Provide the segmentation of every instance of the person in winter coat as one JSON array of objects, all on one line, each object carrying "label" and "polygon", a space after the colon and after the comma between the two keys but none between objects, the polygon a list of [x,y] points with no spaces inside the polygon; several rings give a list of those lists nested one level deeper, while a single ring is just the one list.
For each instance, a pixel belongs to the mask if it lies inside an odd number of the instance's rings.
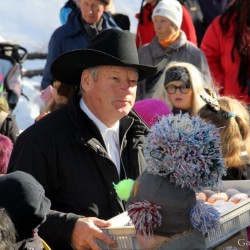
[{"label": "person in winter coat", "polygon": [[[136,14],[136,19],[137,17],[138,21],[136,36],[136,42],[137,48],[139,48],[144,45],[150,43],[153,38],[155,35],[154,25],[152,21],[152,14],[154,9],[159,2],[161,0],[142,0],[141,9],[140,8],[140,13]],[[183,15],[183,19],[181,24],[181,28],[185,33],[187,37],[187,39],[193,43],[193,44],[197,45],[197,41],[195,29],[190,14],[184,5],[182,5]],[[170,1],[168,0],[163,0],[166,1]]]},{"label": "person in winter coat", "polygon": [[[230,2],[230,0],[198,0],[200,8],[202,12],[203,17],[203,21],[204,33],[208,27],[216,17],[222,14],[226,7]],[[204,36],[200,37],[202,38]],[[205,34],[201,34],[203,35]]]},{"label": "person in winter coat", "polygon": [[[164,59],[168,62],[175,61],[181,61],[190,63],[194,65],[203,73],[207,83],[211,82],[211,78],[206,58],[203,52],[193,44],[187,40],[185,33],[180,29],[182,20],[182,11],[181,4],[176,0],[172,0],[170,1],[160,1],[153,12],[153,21],[156,34],[151,43],[140,48],[138,51],[140,61],[148,65],[155,65]],[[161,72],[158,76],[153,79],[151,78],[144,82],[138,84],[137,93],[137,100],[152,97],[153,89],[159,80]]]},{"label": "person in winter coat", "polygon": [[52,62],[61,54],[68,51],[75,49],[81,49],[87,47],[91,39],[95,37],[97,34],[106,29],[113,28],[117,28],[119,29],[112,17],[109,13],[105,11],[109,4],[110,0],[77,0],[76,2],[79,7],[79,10],[74,11],[74,14],[70,15],[68,19],[66,24],[61,26],[55,30],[51,37],[49,42],[47,59],[43,74],[43,78],[41,84],[41,90],[46,89],[51,83],[53,79],[50,72]]},{"label": "person in winter coat", "polygon": [[47,115],[22,133],[15,144],[10,160],[8,171],[22,170],[31,174],[41,183],[45,190],[45,194],[51,200],[52,209],[62,212],[59,216],[55,213],[48,215],[46,221],[40,228],[40,236],[54,249],[66,250],[73,249],[99,249],[95,238],[100,239],[110,246],[116,247],[115,242],[98,228],[107,226],[111,224],[100,219],[106,220],[122,212],[125,208],[123,202],[117,197],[113,184],[128,178],[134,179],[144,170],[144,160],[142,152],[144,137],[148,130],[147,126],[132,109],[136,95],[137,81],[154,75],[164,66],[165,62],[155,66],[140,65],[135,42],[133,34],[128,31],[123,31],[116,29],[109,29],[102,32],[95,37],[86,49],[70,51],[57,58],[52,65],[52,76],[65,84],[80,85],[81,95],[76,92],[72,99],[63,107]]},{"label": "person in winter coat", "polygon": [[211,73],[217,85],[221,95],[232,96],[249,104],[250,102],[250,23],[250,0],[236,0],[229,5],[222,15],[216,18],[211,24],[207,30],[202,41],[201,48],[204,52],[207,58]]}]

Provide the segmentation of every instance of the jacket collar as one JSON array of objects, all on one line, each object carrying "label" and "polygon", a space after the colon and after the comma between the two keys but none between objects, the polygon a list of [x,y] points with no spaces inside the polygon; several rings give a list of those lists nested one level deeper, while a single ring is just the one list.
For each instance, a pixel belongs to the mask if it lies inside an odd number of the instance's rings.
[{"label": "jacket collar", "polygon": [[[75,132],[76,140],[81,143],[95,139],[95,141],[99,141],[102,145],[104,148],[105,145],[100,132],[98,128],[94,122],[84,113],[80,107],[79,103],[81,96],[76,93],[67,105],[70,109],[73,118],[72,118],[75,122]],[[133,124],[133,128],[131,133],[136,135],[135,138],[139,136],[144,135],[148,129],[147,125],[143,122],[132,109],[131,112],[120,120],[120,143],[123,143],[125,136]],[[89,124],[89,126],[82,126],[82,124]]]},{"label": "jacket collar", "polygon": [[[67,23],[65,25],[66,32],[66,36],[69,37],[74,36],[81,32],[84,28],[84,24],[83,24],[80,10],[77,10],[75,14],[70,16]],[[117,27],[112,17],[108,13],[104,12],[103,15],[103,24],[105,28],[110,28],[108,24],[109,21],[112,26],[113,27]]]},{"label": "jacket collar", "polygon": [[165,49],[161,47],[158,41],[158,40],[157,36],[155,36],[150,44],[149,44],[151,52],[153,56],[153,57],[157,58],[158,57],[162,57],[164,53],[169,53],[173,52],[177,50],[183,46],[187,43],[187,38],[185,33],[181,30],[180,32],[180,36],[179,37],[174,43],[170,45]]}]

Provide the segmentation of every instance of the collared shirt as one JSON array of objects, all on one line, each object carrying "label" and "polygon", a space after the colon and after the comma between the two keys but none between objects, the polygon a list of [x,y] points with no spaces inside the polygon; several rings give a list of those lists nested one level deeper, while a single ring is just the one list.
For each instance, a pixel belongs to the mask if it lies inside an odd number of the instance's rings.
[{"label": "collared shirt", "polygon": [[108,154],[116,166],[119,176],[120,174],[120,152],[119,133],[119,127],[120,123],[119,121],[115,123],[115,125],[109,128],[96,117],[88,108],[82,98],[80,100],[80,107],[95,124],[96,124],[99,129],[105,143],[107,150]]}]

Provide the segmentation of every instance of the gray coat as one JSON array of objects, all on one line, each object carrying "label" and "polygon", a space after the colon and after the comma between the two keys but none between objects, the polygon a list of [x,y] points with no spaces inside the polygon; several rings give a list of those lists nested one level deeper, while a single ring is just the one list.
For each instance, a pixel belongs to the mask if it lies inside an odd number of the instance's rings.
[{"label": "gray coat", "polygon": [[[139,58],[140,63],[147,65],[155,65],[162,61],[163,59],[167,59],[167,63],[172,61],[187,62],[192,64],[198,68],[204,75],[205,79],[211,82],[211,77],[210,72],[206,58],[204,53],[197,47],[187,40],[185,33],[182,30],[180,36],[177,41],[169,46],[165,49],[161,47],[156,36],[153,39],[150,43],[142,47],[138,50]],[[149,98],[152,97],[152,90],[159,80],[160,77],[163,72],[161,72],[156,78],[152,79],[148,79],[147,81],[143,81],[138,84],[137,93],[137,100],[143,99],[147,97]]]}]

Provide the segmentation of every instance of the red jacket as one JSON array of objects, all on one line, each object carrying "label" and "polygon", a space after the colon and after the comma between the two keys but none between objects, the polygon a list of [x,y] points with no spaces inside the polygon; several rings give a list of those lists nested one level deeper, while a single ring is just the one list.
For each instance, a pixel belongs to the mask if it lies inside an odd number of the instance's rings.
[{"label": "red jacket", "polygon": [[[155,6],[153,8],[150,4],[146,4],[143,8],[143,24],[138,23],[136,37],[136,42],[137,48],[138,48],[145,44],[150,43],[155,34],[153,23],[151,18],[148,17],[152,15],[153,10]],[[196,45],[197,45],[197,39],[194,25],[193,24],[190,13],[188,11],[185,6],[182,5],[183,13],[183,19],[182,23],[181,28],[185,33],[187,37],[187,39]],[[139,20],[139,14],[136,14],[136,16]]]},{"label": "red jacket", "polygon": [[243,92],[241,91],[238,80],[237,81],[238,76],[240,61],[239,55],[237,51],[234,52],[235,62],[232,61],[231,56],[231,50],[233,46],[234,38],[233,34],[234,32],[234,24],[231,19],[231,24],[227,35],[223,35],[219,22],[220,16],[214,19],[214,20],[208,28],[204,36],[201,44],[201,48],[204,52],[206,56],[212,76],[215,80],[215,84],[219,87],[221,95],[228,95],[244,101],[247,103],[250,103],[250,98],[247,94],[247,89]]}]

